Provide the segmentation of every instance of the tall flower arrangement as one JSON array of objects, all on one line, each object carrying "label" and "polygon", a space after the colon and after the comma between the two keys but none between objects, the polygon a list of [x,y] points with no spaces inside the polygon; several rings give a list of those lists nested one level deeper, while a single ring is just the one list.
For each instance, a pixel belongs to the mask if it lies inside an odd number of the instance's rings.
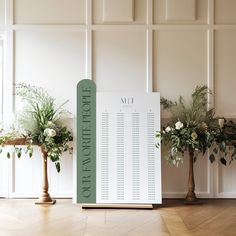
[{"label": "tall flower arrangement", "polygon": [[209,147],[211,147],[216,142],[216,136],[219,134],[220,130],[217,119],[214,118],[214,109],[207,110],[208,101],[207,103],[207,96],[209,92],[207,86],[197,86],[194,92],[193,92],[191,101],[188,103],[180,96],[178,101],[173,102],[165,98],[161,98],[161,104],[163,108],[169,111],[171,116],[168,124],[161,132],[157,132],[156,136],[161,138],[162,142],[169,145],[169,150],[167,160],[171,163],[178,166],[184,159],[184,154],[186,151],[190,151],[194,153],[194,159],[196,159],[200,151],[203,155]]},{"label": "tall flower arrangement", "polygon": [[[200,153],[205,154],[209,147],[211,151],[209,157],[210,161],[213,162],[219,157],[220,162],[225,165],[227,161],[225,157],[229,154],[228,150],[230,149],[231,161],[236,159],[236,143],[232,141],[236,139],[236,124],[233,122],[227,122],[224,126],[223,124],[219,125],[218,119],[214,118],[214,109],[208,110],[208,99],[207,99],[209,92],[207,86],[197,86],[192,94],[191,101],[187,103],[180,95],[178,101],[172,101],[161,97],[161,104],[170,114],[170,119],[168,124],[160,131],[156,132],[156,137],[162,141],[168,149],[167,161],[177,166],[184,161],[187,152],[189,159],[189,173],[188,192],[186,198],[186,202],[193,202],[197,199],[194,192],[195,186],[194,180],[193,165],[194,161],[196,160]],[[231,147],[227,149],[227,145],[231,145]],[[159,148],[159,143],[156,144],[157,148]]]},{"label": "tall flower arrangement", "polygon": [[[25,138],[26,150],[31,158],[33,152],[32,145],[36,145],[40,146],[42,151],[46,153],[48,158],[55,163],[55,166],[58,172],[60,172],[60,157],[62,153],[67,151],[71,152],[72,150],[70,143],[73,139],[72,133],[63,122],[64,118],[66,117],[67,113],[63,108],[66,102],[59,106],[56,106],[55,99],[50,96],[43,88],[30,85],[24,83],[20,83],[16,85],[16,95],[20,97],[25,104],[23,110],[18,116],[19,130],[16,131],[5,134],[0,137],[0,143],[3,147],[8,141],[17,137],[21,137]],[[19,158],[22,153],[23,149],[21,148],[15,147],[14,150]],[[10,155],[8,152],[8,157]]]}]

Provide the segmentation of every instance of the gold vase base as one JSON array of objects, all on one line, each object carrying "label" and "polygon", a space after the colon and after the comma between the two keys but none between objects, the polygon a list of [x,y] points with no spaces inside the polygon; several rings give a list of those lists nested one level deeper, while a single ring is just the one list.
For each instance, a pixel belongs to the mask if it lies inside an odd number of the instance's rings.
[{"label": "gold vase base", "polygon": [[56,200],[52,200],[47,202],[45,202],[38,200],[40,201],[36,201],[35,204],[38,205],[54,205],[56,202]]},{"label": "gold vase base", "polygon": [[184,204],[187,205],[199,205],[203,204],[203,201],[198,199],[199,198],[194,197],[196,198],[188,198],[186,197],[184,201]]},{"label": "gold vase base", "polygon": [[196,196],[194,192],[188,192],[188,193],[185,199],[184,204],[189,205],[195,205],[202,204],[201,200],[200,202],[199,200]]},{"label": "gold vase base", "polygon": [[202,205],[204,202],[198,199],[197,199],[194,201],[190,201],[185,199],[184,204],[187,205]]},{"label": "gold vase base", "polygon": [[51,199],[50,195],[47,197],[41,197],[34,203],[37,205],[52,205],[56,203],[56,200],[52,199]]}]

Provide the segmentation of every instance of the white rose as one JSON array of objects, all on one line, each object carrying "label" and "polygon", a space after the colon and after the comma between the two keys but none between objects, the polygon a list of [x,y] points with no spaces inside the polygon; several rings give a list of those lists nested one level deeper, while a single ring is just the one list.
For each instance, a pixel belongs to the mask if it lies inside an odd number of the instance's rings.
[{"label": "white rose", "polygon": [[169,126],[167,126],[165,130],[167,133],[171,131],[171,127]]},{"label": "white rose", "polygon": [[197,133],[195,132],[194,131],[191,135],[192,139],[195,141],[198,137]]},{"label": "white rose", "polygon": [[48,131],[48,135],[49,137],[53,137],[56,136],[56,131],[53,129],[49,129]]},{"label": "white rose", "polygon": [[179,121],[175,123],[175,127],[177,131],[178,130],[182,128],[183,128],[183,123]]},{"label": "white rose", "polygon": [[220,118],[219,120],[218,118],[218,123],[221,129],[222,128],[223,128],[225,122],[224,118]]},{"label": "white rose", "polygon": [[44,135],[47,136],[48,136],[48,133],[50,129],[48,128],[47,127],[44,131]]}]

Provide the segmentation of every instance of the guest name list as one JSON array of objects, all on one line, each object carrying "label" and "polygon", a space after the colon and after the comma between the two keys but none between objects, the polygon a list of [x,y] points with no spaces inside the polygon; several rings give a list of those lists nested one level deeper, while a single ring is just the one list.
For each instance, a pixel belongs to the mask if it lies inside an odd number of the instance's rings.
[{"label": "guest name list", "polygon": [[161,169],[160,150],[155,148],[155,131],[160,130],[160,97],[159,93],[97,93],[96,99],[97,105],[96,127],[97,131],[96,148],[97,155],[96,164],[96,203],[161,203]]}]

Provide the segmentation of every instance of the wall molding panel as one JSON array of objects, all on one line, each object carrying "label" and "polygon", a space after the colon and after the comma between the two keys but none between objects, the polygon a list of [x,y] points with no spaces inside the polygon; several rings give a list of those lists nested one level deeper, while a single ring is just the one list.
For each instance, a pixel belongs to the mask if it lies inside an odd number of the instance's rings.
[{"label": "wall molding panel", "polygon": [[[30,71],[24,63],[23,57],[28,60],[32,57],[32,64],[37,70],[36,62],[44,67],[44,76],[56,81],[55,77],[60,77],[59,82],[69,90],[76,81],[84,78],[93,79],[97,82],[99,91],[121,91],[126,90],[151,92],[158,91],[174,99],[178,92],[189,94],[197,83],[206,83],[216,95],[213,99],[209,96],[210,107],[216,105],[218,114],[232,118],[236,118],[236,109],[223,103],[231,102],[230,97],[225,100],[221,99],[225,90],[229,90],[234,87],[235,53],[228,55],[228,51],[236,52],[235,40],[236,36],[236,5],[235,0],[88,0],[71,0],[67,1],[49,0],[0,0],[0,32],[4,35],[6,42],[4,46],[6,54],[5,61],[5,73],[3,83],[3,114],[8,115],[15,111],[16,102],[13,92],[13,84],[25,75],[29,79]],[[236,167],[231,167],[223,169],[217,165],[211,165],[204,156],[195,166],[196,191],[199,197],[208,198],[236,198],[236,186],[232,181]],[[36,190],[29,184],[30,192],[25,190],[14,176],[21,176],[21,171],[33,164],[26,161],[24,166],[15,160],[1,162],[5,169],[4,176],[0,180],[0,197],[32,197],[37,196]],[[188,167],[187,162],[177,169],[167,166],[164,157],[162,161],[163,179],[163,196],[168,198],[185,196]],[[64,161],[65,170],[60,178],[51,167],[50,176],[53,182],[53,195],[57,197],[74,197],[76,182],[70,185],[65,181],[75,179],[76,165],[76,153],[72,158]],[[55,59],[50,61],[52,70],[42,60],[38,60],[35,55],[41,55],[40,50],[31,54],[27,48],[28,43],[33,42],[47,51],[49,57]],[[37,83],[37,75],[31,77],[33,83]],[[7,179],[8,185],[2,185],[2,181]],[[36,40],[42,37],[43,44]],[[179,91],[170,91],[178,86]],[[37,1],[37,12],[33,7]],[[75,115],[72,122],[75,128]],[[62,63],[67,65],[63,70]],[[57,11],[52,10],[58,5]],[[75,105],[72,100],[71,107]],[[50,91],[54,92],[49,85]],[[63,185],[66,190],[62,191]],[[37,155],[36,159],[41,157]]]},{"label": "wall molding panel", "polygon": [[116,22],[114,23],[121,22],[131,22],[134,20],[133,11],[134,13],[133,6],[133,0],[122,0],[116,1],[118,0],[103,0],[103,22],[105,23],[109,23]]},{"label": "wall molding panel", "polygon": [[196,1],[194,0],[166,0],[166,20],[174,21],[178,21],[182,20],[187,21],[192,21],[196,20]]}]

